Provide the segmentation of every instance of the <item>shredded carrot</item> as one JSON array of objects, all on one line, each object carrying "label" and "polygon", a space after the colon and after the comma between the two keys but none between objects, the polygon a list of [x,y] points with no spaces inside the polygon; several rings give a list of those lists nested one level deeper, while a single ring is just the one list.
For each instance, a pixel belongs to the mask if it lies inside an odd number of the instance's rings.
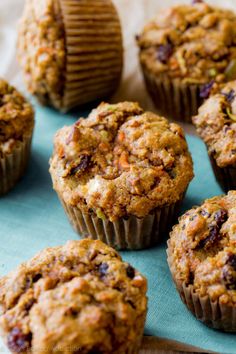
[{"label": "shredded carrot", "polygon": [[128,161],[128,156],[127,152],[123,151],[119,159],[119,167],[122,169],[129,169],[130,167],[130,165]]},{"label": "shredded carrot", "polygon": [[118,141],[120,142],[124,141],[125,137],[125,133],[122,131],[120,131],[118,135]]}]

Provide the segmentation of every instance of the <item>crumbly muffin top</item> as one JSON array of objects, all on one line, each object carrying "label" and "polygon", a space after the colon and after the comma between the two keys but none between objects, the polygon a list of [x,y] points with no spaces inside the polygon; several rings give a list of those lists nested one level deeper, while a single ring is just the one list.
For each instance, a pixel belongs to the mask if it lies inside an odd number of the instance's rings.
[{"label": "crumbly muffin top", "polygon": [[209,153],[216,161],[216,162],[219,167],[236,166],[236,81],[233,81],[222,86],[219,86],[218,93],[213,95],[205,101],[199,109],[197,116],[193,117],[193,122],[197,129],[198,134],[200,135],[207,145]]},{"label": "crumbly muffin top", "polygon": [[154,20],[147,24],[142,33],[138,38],[138,43],[140,47],[140,53],[141,63],[152,72],[161,75],[167,76],[171,78],[180,78],[184,82],[192,84],[205,83],[213,79],[219,82],[229,81],[236,78],[236,15],[231,11],[213,7],[201,1],[194,1],[189,5],[181,5],[173,7],[158,13]]},{"label": "crumbly muffin top", "polygon": [[48,103],[49,101],[53,101],[56,107],[60,108],[64,89],[66,57],[65,40],[64,27],[62,19],[60,6],[58,1],[50,0],[45,0],[41,1],[35,0],[26,0],[24,11],[19,27],[18,44],[18,58],[23,70],[24,70],[27,87],[32,94],[37,94],[38,98],[44,103]]},{"label": "crumbly muffin top", "polygon": [[90,353],[111,353],[113,348],[117,348],[116,353],[122,354],[123,345],[127,346],[127,342],[135,340],[138,326],[143,325],[146,312],[146,292],[147,288],[146,279],[130,265],[124,262],[116,251],[99,241],[94,241],[88,239],[80,241],[70,241],[65,246],[46,249],[27,262],[21,265],[14,271],[0,280],[0,328],[9,349],[13,352],[51,353],[57,350],[63,353],[73,352]]},{"label": "crumbly muffin top", "polygon": [[212,301],[218,300],[222,303],[226,303],[231,305],[236,306],[236,191],[230,191],[227,195],[216,197],[205,201],[201,206],[191,209],[179,219],[179,224],[174,227],[170,237],[169,250],[176,280],[193,286],[195,291],[202,296],[209,295]]},{"label": "crumbly muffin top", "polygon": [[55,135],[54,150],[50,168],[55,190],[61,194],[66,202],[74,206],[78,205],[85,211],[94,211],[100,218],[107,217],[112,221],[119,217],[134,215],[141,217],[145,216],[155,208],[178,201],[182,196],[193,176],[192,162],[183,131],[176,123],[170,123],[164,118],[149,112],[144,112],[137,103],[124,102],[112,105],[104,103],[100,104],[97,109],[93,110],[87,119],[80,119],[72,127],[64,127]]},{"label": "crumbly muffin top", "polygon": [[0,79],[0,157],[7,153],[11,153],[13,149],[23,138],[31,135],[33,130],[34,122],[34,112],[32,107],[26,100],[15,88],[11,86],[4,80]]}]

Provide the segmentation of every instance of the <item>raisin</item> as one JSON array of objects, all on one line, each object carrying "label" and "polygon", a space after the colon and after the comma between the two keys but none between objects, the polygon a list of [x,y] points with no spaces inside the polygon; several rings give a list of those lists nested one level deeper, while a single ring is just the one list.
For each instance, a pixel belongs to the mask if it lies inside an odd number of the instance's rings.
[{"label": "raisin", "polygon": [[228,216],[228,214],[226,210],[222,209],[221,209],[215,213],[214,218],[218,227],[220,228],[225,221],[227,220]]},{"label": "raisin", "polygon": [[232,149],[231,152],[232,155],[235,155],[236,153],[236,149]]},{"label": "raisin", "polygon": [[208,83],[207,83],[200,88],[200,94],[199,94],[201,98],[205,99],[209,97],[210,95],[211,90],[214,84],[214,80],[212,80]]},{"label": "raisin", "polygon": [[221,92],[222,95],[224,95],[229,103],[232,103],[233,99],[234,101],[235,96],[235,92],[232,88],[228,93]]},{"label": "raisin", "polygon": [[31,333],[25,334],[17,327],[16,327],[12,329],[12,330],[9,334],[7,340],[7,345],[9,349],[13,352],[19,353],[27,351],[30,347],[31,345],[32,335]]},{"label": "raisin", "polygon": [[175,179],[176,178],[176,174],[174,170],[174,168],[165,168],[165,170],[168,174],[171,179]]},{"label": "raisin", "polygon": [[222,277],[224,284],[228,290],[236,290],[236,272],[231,266],[227,265],[223,266]]},{"label": "raisin", "polygon": [[227,262],[226,260],[226,264],[230,265],[236,272],[236,254],[230,254],[228,257]]},{"label": "raisin", "polygon": [[206,210],[202,209],[201,211],[200,209],[200,213],[203,217],[204,216],[210,217],[210,212],[209,214]]},{"label": "raisin", "polygon": [[89,167],[91,160],[91,156],[87,155],[81,155],[80,158],[80,162],[77,166],[72,168],[70,172],[71,175],[77,174],[83,172]]},{"label": "raisin", "polygon": [[167,62],[171,56],[173,52],[173,48],[172,44],[168,43],[164,45],[162,45],[160,46],[157,51],[157,59],[164,64],[167,63]]},{"label": "raisin", "polygon": [[101,276],[104,277],[107,273],[107,271],[109,267],[107,263],[102,263],[100,264],[98,269]]},{"label": "raisin", "polygon": [[35,283],[42,278],[42,274],[38,273],[34,275],[32,279],[33,282]]},{"label": "raisin", "polygon": [[35,302],[35,300],[33,299],[31,299],[25,304],[24,309],[28,312],[30,310]]},{"label": "raisin", "polygon": [[126,269],[126,273],[129,278],[133,279],[135,275],[135,269],[130,265],[128,265]]},{"label": "raisin", "polygon": [[209,229],[209,236],[208,236],[204,239],[202,239],[199,243],[197,247],[199,249],[204,248],[208,248],[215,244],[221,237],[221,236],[219,232],[219,229],[217,225],[211,225]]}]

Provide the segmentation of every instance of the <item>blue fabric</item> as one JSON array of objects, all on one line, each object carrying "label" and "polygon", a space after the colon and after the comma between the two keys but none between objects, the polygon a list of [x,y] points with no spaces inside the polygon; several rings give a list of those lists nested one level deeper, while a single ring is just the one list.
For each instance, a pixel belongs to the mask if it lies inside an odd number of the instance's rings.
[{"label": "blue fabric", "polygon": [[[0,235],[1,239],[0,256],[0,275],[5,274],[23,261],[31,257],[37,252],[45,247],[63,244],[69,239],[78,239],[76,235],[71,228],[55,193],[52,189],[50,176],[48,172],[48,161],[52,151],[52,142],[54,133],[62,126],[71,124],[76,120],[71,116],[63,116],[52,110],[46,108],[36,107],[36,125],[31,162],[26,175],[10,193],[0,199]],[[227,354],[236,353],[236,335],[223,333],[209,329],[194,318],[182,303],[175,289],[171,279],[166,260],[166,245],[164,244],[153,249],[134,252],[122,252],[123,258],[138,268],[141,272],[147,276],[149,283],[149,309],[145,332],[149,335],[155,335],[201,347],[201,348]],[[203,143],[196,137],[188,136],[188,143],[194,159],[195,178],[191,184],[185,200],[183,210],[200,203],[205,199],[223,193],[215,181]],[[78,113],[73,117],[79,117]]]}]

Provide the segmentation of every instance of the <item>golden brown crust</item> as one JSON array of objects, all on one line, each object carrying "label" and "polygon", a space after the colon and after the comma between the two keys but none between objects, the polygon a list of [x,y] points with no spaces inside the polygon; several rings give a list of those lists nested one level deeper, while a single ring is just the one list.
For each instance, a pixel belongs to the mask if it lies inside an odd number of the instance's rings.
[{"label": "golden brown crust", "polygon": [[15,147],[24,140],[25,137],[31,137],[34,125],[34,112],[32,106],[26,100],[15,88],[10,85],[4,80],[0,79],[0,144],[0,157],[4,155],[12,152]]},{"label": "golden brown crust", "polygon": [[39,2],[38,0],[27,0],[24,9],[24,13],[19,26],[18,47],[18,59],[24,71],[24,76],[28,89],[32,94],[36,94],[43,103],[56,102],[60,105],[61,99],[64,92],[65,73],[66,63],[66,53],[64,27],[60,13],[59,3],[58,0],[44,0]]},{"label": "golden brown crust", "polygon": [[218,90],[219,92],[207,99],[199,109],[197,116],[193,117],[193,123],[195,124],[198,133],[207,145],[209,154],[216,162],[219,167],[236,167],[236,81],[233,81],[223,86],[219,84]]},{"label": "golden brown crust", "polygon": [[231,11],[213,7],[203,2],[197,2],[190,5],[179,5],[158,13],[154,20],[147,24],[142,33],[138,39],[138,43],[140,47],[140,58],[141,62],[148,70],[157,75],[174,79],[180,79],[182,82],[190,84],[199,84],[208,82],[213,79],[219,82],[223,82],[231,80],[235,78],[236,66],[236,15]]},{"label": "golden brown crust", "polygon": [[195,292],[202,297],[208,295],[213,302],[217,300],[231,306],[236,306],[236,250],[235,243],[236,221],[236,191],[231,191],[225,196],[216,197],[207,200],[200,206],[190,210],[179,219],[179,224],[174,227],[170,237],[168,251],[171,258],[172,271],[177,282],[188,285],[192,285]]},{"label": "golden brown crust", "polygon": [[[85,240],[81,241],[70,241],[65,246],[46,249],[37,255],[31,260],[21,265],[14,271],[0,280],[0,301],[1,309],[0,324],[2,334],[11,352],[24,352],[28,350],[33,353],[52,353],[56,348],[62,353],[79,351],[85,354],[92,352],[108,354],[113,353],[122,354],[128,352],[128,348],[136,348],[136,339],[138,338],[138,346],[142,335],[146,312],[146,280],[141,274],[128,264],[123,262],[117,252],[99,241]],[[132,349],[130,353],[135,353]]]},{"label": "golden brown crust", "polygon": [[125,102],[113,105],[102,104],[90,114],[87,119],[81,119],[71,127],[63,127],[55,136],[54,153],[50,163],[50,169],[55,190],[59,192],[65,202],[78,207],[87,212],[93,210],[100,218],[107,217],[112,221],[123,216],[134,215],[138,217],[146,216],[152,210],[158,207],[172,204],[181,199],[187,187],[193,176],[192,163],[182,129],[176,124],[170,123],[164,118],[149,112],[144,112],[137,103]]}]

